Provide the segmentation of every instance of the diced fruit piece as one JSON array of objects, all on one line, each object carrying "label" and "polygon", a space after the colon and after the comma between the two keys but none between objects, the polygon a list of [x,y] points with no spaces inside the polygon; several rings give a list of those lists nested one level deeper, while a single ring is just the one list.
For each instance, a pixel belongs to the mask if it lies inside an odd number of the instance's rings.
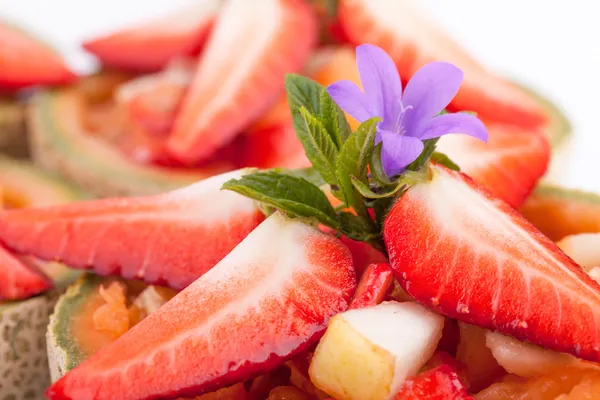
[{"label": "diced fruit piece", "polygon": [[[288,385],[290,382],[290,371],[285,365],[260,376],[252,380],[248,390],[248,397],[253,400],[265,399],[274,388],[279,386]],[[248,383],[246,383],[247,387]]]},{"label": "diced fruit piece", "polygon": [[[137,399],[196,395],[244,380],[275,368],[313,344],[320,338],[332,316],[346,309],[356,286],[350,255],[345,247],[335,237],[321,232],[297,220],[290,220],[277,213],[266,220],[216,266],[159,309],[108,346],[60,379],[46,392],[50,399],[70,399],[94,396],[99,400],[116,398]],[[161,363],[165,368],[147,370],[148,362]]]},{"label": "diced fruit piece", "polygon": [[471,391],[477,392],[486,387],[506,374],[506,372],[498,363],[494,357],[489,347],[486,346],[486,330],[476,326],[459,322],[460,336],[460,341],[457,350],[456,357],[466,368],[467,377]]},{"label": "diced fruit piece", "polygon": [[351,310],[338,315],[332,319],[324,336],[317,347],[309,369],[311,380],[317,387],[338,400],[386,399],[393,397],[407,377],[416,374],[434,352],[441,335],[444,318],[427,310],[417,303],[385,302],[373,307]]},{"label": "diced fruit piece", "polygon": [[10,253],[4,248],[0,246],[0,268],[2,271],[2,278],[0,281],[0,301],[5,300],[22,300],[36,295],[50,289],[53,285],[51,280],[47,277],[35,266],[27,263],[22,259],[16,257]]},{"label": "diced fruit piece", "polygon": [[527,343],[522,342],[515,339],[496,332],[487,331],[486,336],[486,345],[491,351],[494,357],[501,366],[507,371],[512,374],[525,377],[530,377],[548,374],[552,372],[567,368],[593,368],[600,369],[600,365],[584,361],[574,357],[570,354],[560,353],[549,350]]},{"label": "diced fruit piece", "polygon": [[84,41],[83,48],[97,56],[104,65],[114,68],[142,72],[152,72],[160,69],[179,56],[195,56],[200,52],[214,24],[223,0],[200,0],[192,8],[152,21],[135,26],[92,40]]},{"label": "diced fruit piece", "polygon": [[193,76],[194,63],[189,60],[177,59],[169,63],[164,70],[154,74],[141,76],[125,83],[119,87],[115,96],[117,101],[125,110],[131,124],[143,129],[151,135],[161,137],[169,133],[172,128],[180,103]]},{"label": "diced fruit piece", "polygon": [[542,133],[508,125],[494,124],[487,124],[489,136],[488,144],[466,135],[449,135],[442,138],[438,145],[438,150],[446,154],[461,168],[461,172],[465,173],[497,197],[505,201],[514,207],[520,206],[546,171],[549,162],[550,152],[548,141]]},{"label": "diced fruit piece", "polygon": [[595,267],[600,266],[600,233],[583,233],[565,237],[556,244],[571,258],[588,272],[589,272]]},{"label": "diced fruit piece", "polygon": [[290,372],[289,380],[291,384],[307,393],[315,399],[322,400],[328,399],[330,397],[326,393],[320,390],[311,382],[308,371],[313,354],[309,353],[307,354],[298,356],[286,363],[289,368]]},{"label": "diced fruit piece", "polygon": [[47,45],[20,29],[6,23],[0,22],[0,66],[0,89],[15,90],[34,85],[57,85],[69,83],[76,79],[76,75],[71,72],[59,55]]},{"label": "diced fruit piece", "polygon": [[213,267],[252,231],[264,218],[257,204],[252,200],[231,191],[221,191],[222,184],[230,179],[242,177],[248,170],[238,170],[202,181],[188,187],[160,195],[145,197],[96,200],[60,206],[7,211],[0,215],[0,240],[16,251],[44,259],[59,260],[75,268],[90,269],[101,275],[116,275],[129,279],[141,279],[149,283],[166,284],[177,289],[184,288]]},{"label": "diced fruit piece", "polygon": [[402,386],[400,390],[395,397],[396,400],[420,400],[424,399],[437,400],[467,400],[472,399],[467,393],[456,372],[449,365],[442,365],[429,371],[423,373],[415,377],[409,378]]},{"label": "diced fruit piece", "polygon": [[[224,6],[199,64],[195,78],[176,121],[174,130],[169,139],[168,148],[180,161],[191,164],[208,159],[216,150],[229,142],[272,104],[282,92],[285,73],[298,71],[306,61],[316,38],[316,21],[311,9],[303,0],[262,0],[251,2],[244,0],[230,0]],[[225,58],[223,49],[227,49]]]},{"label": "diced fruit piece", "polygon": [[432,357],[428,361],[422,369],[423,372],[428,371],[435,368],[440,366],[445,365],[449,366],[457,375],[463,386],[467,389],[469,389],[469,382],[467,378],[467,372],[465,366],[455,358],[448,353],[444,351],[436,351]]},{"label": "diced fruit piece", "polygon": [[596,194],[582,191],[550,186],[539,186],[519,210],[530,222],[551,239],[557,241],[566,236],[581,233],[600,232],[600,196]]},{"label": "diced fruit piece", "polygon": [[271,391],[267,400],[313,400],[310,396],[301,390],[293,386],[281,386],[276,388]]},{"label": "diced fruit piece", "polygon": [[[49,171],[54,171],[79,184],[93,194],[103,197],[156,194],[188,185],[216,174],[232,169],[231,164],[224,162],[217,163],[194,169],[178,169],[147,165],[141,165],[126,157],[115,147],[95,136],[94,131],[86,126],[86,117],[92,108],[87,102],[90,94],[80,90],[63,90],[41,93],[35,98],[29,109],[28,120],[31,135],[32,155],[35,161]],[[111,119],[103,115],[102,120],[110,123]]]},{"label": "diced fruit piece", "polygon": [[24,120],[26,104],[18,100],[10,98],[4,98],[0,95],[0,152],[17,157],[22,157],[27,156],[29,151],[27,141],[27,131]]},{"label": "diced fruit piece", "polygon": [[429,180],[411,187],[395,204],[385,220],[384,237],[396,276],[407,292],[417,300],[452,318],[490,329],[561,352],[568,352],[585,359],[600,361],[600,286],[552,242],[541,234],[516,211],[490,194],[462,173],[449,170],[441,166],[431,166]]},{"label": "diced fruit piece", "polygon": [[96,310],[93,315],[94,328],[98,331],[106,332],[115,339],[119,337],[127,331],[130,327],[129,311],[126,302],[126,287],[122,284],[117,282],[113,282],[107,286],[101,285],[99,292],[105,303]]},{"label": "diced fruit piece", "polygon": [[[551,374],[537,377],[526,380],[522,378],[517,378],[513,376],[509,376],[503,381],[494,384],[474,396],[475,400],[523,400],[527,399],[538,400],[576,400],[594,399],[598,392],[594,392],[594,386],[600,384],[600,373],[592,370],[583,371],[575,369],[567,369]],[[570,394],[577,393],[577,397],[569,397]]]},{"label": "diced fruit piece", "polygon": [[388,261],[384,254],[370,245],[364,242],[356,241],[345,236],[341,236],[340,239],[351,252],[355,268],[358,277],[362,276],[365,270],[370,264],[387,263]]},{"label": "diced fruit piece", "polygon": [[350,309],[363,308],[377,305],[383,301],[392,287],[393,281],[393,272],[389,264],[370,264],[361,277],[355,294],[350,304]]},{"label": "diced fruit piece", "polygon": [[394,60],[403,79],[408,80],[420,67],[431,61],[444,61],[452,63],[464,71],[464,81],[459,92],[451,104],[454,110],[473,110],[486,119],[502,122],[509,122],[526,128],[543,126],[548,120],[542,107],[523,90],[510,82],[488,71],[476,61],[423,13],[416,1],[358,0],[341,0],[339,7],[340,21],[351,42],[356,45],[366,43],[377,45],[386,51]]},{"label": "diced fruit piece", "polygon": [[[49,313],[56,299],[57,292],[76,278],[77,273],[61,264],[55,263],[44,263],[31,259],[26,259],[25,262],[36,266],[54,281],[55,290],[23,301],[0,302],[0,332],[5,333],[0,336],[0,387],[1,397],[17,399],[34,398],[43,398],[43,394],[50,383],[45,347],[45,336]],[[16,208],[41,205],[64,203],[78,199],[82,194],[74,188],[53,176],[35,168],[26,162],[14,160],[7,157],[0,157],[0,185],[2,191],[4,207]],[[0,272],[0,287],[3,283],[4,276]]]},{"label": "diced fruit piece", "polygon": [[223,388],[214,392],[209,393],[196,397],[195,400],[242,400],[251,399],[248,394],[245,388],[243,383],[238,383],[227,388]]}]

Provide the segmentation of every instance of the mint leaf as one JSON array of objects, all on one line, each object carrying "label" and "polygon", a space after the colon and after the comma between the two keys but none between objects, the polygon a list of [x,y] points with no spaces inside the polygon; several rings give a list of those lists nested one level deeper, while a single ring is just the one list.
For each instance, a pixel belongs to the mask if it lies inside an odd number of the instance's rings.
[{"label": "mint leaf", "polygon": [[294,177],[298,177],[303,178],[308,181],[319,187],[327,184],[323,179],[321,175],[312,167],[297,169],[293,169],[275,168],[270,170],[280,174],[290,175]]},{"label": "mint leaf", "polygon": [[333,186],[337,186],[338,182],[335,173],[335,167],[338,150],[322,123],[318,118],[312,115],[306,108],[302,107],[299,110],[304,123],[295,129],[299,139],[303,145],[307,158],[311,161],[313,168],[318,171],[326,182]]},{"label": "mint leaf", "polygon": [[392,190],[380,193],[376,193],[369,188],[365,183],[353,176],[351,176],[351,181],[356,190],[364,197],[370,199],[381,199],[395,196],[402,188],[406,186],[402,181],[394,188]]},{"label": "mint leaf", "polygon": [[381,232],[373,232],[370,227],[365,224],[364,220],[349,212],[340,212],[339,216],[341,231],[344,235],[354,240],[363,241],[371,241],[380,237]]},{"label": "mint leaf", "polygon": [[437,152],[434,152],[431,156],[431,160],[448,168],[455,171],[460,171],[460,167],[455,163],[445,154]]},{"label": "mint leaf", "polygon": [[295,122],[297,118],[301,124],[301,118],[299,114],[299,109],[302,107],[306,108],[311,114],[319,115],[321,114],[320,103],[320,98],[321,94],[324,89],[323,86],[309,78],[295,74],[287,74],[285,77],[285,88],[287,95],[290,108]]},{"label": "mint leaf", "polygon": [[422,152],[417,159],[407,166],[407,170],[416,171],[428,161],[431,156],[434,152],[437,144],[440,138],[436,138],[432,139],[423,140],[424,148]]},{"label": "mint leaf", "polygon": [[351,130],[344,113],[340,107],[336,104],[326,90],[322,90],[320,97],[320,119],[336,145],[339,150],[351,134]]},{"label": "mint leaf", "polygon": [[360,195],[352,184],[351,177],[352,175],[368,185],[366,177],[367,173],[367,166],[371,158],[376,131],[377,124],[381,119],[376,117],[363,122],[344,144],[337,157],[335,170],[339,184],[340,193],[333,192],[334,195],[353,207],[358,213],[364,206]]},{"label": "mint leaf", "polygon": [[309,218],[314,218],[319,222],[335,229],[339,229],[338,216],[324,193],[316,186],[303,178],[286,175],[271,171],[259,172],[246,175],[239,179],[233,179],[226,182],[221,188],[233,191],[276,208],[293,216]]}]

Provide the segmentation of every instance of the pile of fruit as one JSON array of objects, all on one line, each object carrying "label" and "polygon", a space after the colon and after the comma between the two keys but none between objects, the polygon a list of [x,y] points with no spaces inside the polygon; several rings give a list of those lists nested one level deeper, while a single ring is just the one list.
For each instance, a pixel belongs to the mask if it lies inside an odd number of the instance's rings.
[{"label": "pile of fruit", "polygon": [[[0,399],[100,399],[186,398],[259,400],[362,399],[592,399],[600,397],[600,303],[600,196],[540,184],[552,154],[570,132],[569,123],[554,105],[531,90],[499,76],[478,63],[409,0],[199,0],[191,9],[83,43],[103,66],[95,75],[77,77],[51,49],[12,25],[0,23],[0,150],[0,183],[4,208],[0,216]],[[473,112],[486,125],[487,144],[464,134],[425,143],[425,152],[394,180],[378,170],[375,121],[356,121],[334,102],[324,87],[345,79],[365,88],[378,78],[364,75],[355,47],[373,43],[390,56],[405,86],[422,66],[434,61],[450,62],[464,72],[463,85],[443,112]]]}]

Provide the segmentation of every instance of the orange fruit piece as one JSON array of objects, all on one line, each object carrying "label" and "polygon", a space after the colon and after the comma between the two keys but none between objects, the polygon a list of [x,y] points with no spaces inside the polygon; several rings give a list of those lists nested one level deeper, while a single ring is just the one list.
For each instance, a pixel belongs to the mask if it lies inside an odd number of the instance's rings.
[{"label": "orange fruit piece", "polygon": [[119,282],[113,282],[107,287],[101,285],[99,292],[105,303],[96,310],[93,316],[94,326],[96,330],[108,332],[113,335],[115,339],[119,337],[127,331],[130,327],[129,311],[126,302],[126,289],[125,285]]}]

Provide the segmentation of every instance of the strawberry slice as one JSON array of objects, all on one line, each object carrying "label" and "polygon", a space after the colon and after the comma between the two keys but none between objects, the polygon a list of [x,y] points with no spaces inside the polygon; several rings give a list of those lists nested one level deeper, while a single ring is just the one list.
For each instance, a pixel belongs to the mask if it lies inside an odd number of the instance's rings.
[{"label": "strawberry slice", "polygon": [[389,265],[384,262],[379,264],[372,264],[367,267],[361,278],[357,287],[356,292],[350,304],[350,309],[362,308],[376,305],[380,303],[384,300],[391,288],[393,283],[393,271]]},{"label": "strawberry slice", "polygon": [[497,197],[505,201],[516,208],[522,204],[533,189],[537,181],[543,176],[547,169],[550,156],[550,147],[545,135],[540,132],[502,124],[486,123],[489,135],[488,144],[466,135],[448,135],[439,140],[438,151],[445,153],[460,166],[462,172],[467,174]]},{"label": "strawberry slice", "polygon": [[5,248],[0,247],[0,277],[0,301],[7,300],[22,300],[33,296],[52,288],[53,284],[51,280],[47,277],[32,264],[23,259],[18,258],[9,253]]},{"label": "strawberry slice", "polygon": [[351,258],[345,246],[337,239],[297,220],[290,220],[275,212],[214,268],[114,342],[110,344],[59,380],[47,392],[49,399],[136,399],[189,397],[230,385],[276,368],[317,341],[324,332],[331,317],[345,310],[356,286]]},{"label": "strawberry slice", "polygon": [[387,52],[394,60],[402,78],[408,80],[420,67],[431,61],[444,61],[453,63],[464,71],[464,80],[460,90],[450,105],[453,110],[474,110],[482,117],[496,121],[508,122],[525,127],[534,127],[541,126],[547,122],[547,117],[540,104],[514,84],[488,71],[476,61],[462,48],[420,11],[416,1],[360,0],[339,0],[339,17],[345,32],[352,43],[356,45],[367,43],[377,45]]},{"label": "strawberry slice", "polygon": [[0,89],[9,90],[15,90],[34,85],[55,85],[66,84],[74,81],[77,77],[66,65],[62,59],[55,51],[39,40],[18,28],[8,24],[0,22]]},{"label": "strawberry slice", "polygon": [[473,399],[468,394],[457,374],[449,365],[444,364],[425,372],[415,377],[407,379],[395,397],[396,400],[421,400],[425,399],[432,400],[466,400]]},{"label": "strawberry slice", "polygon": [[84,42],[83,47],[100,59],[104,65],[114,68],[137,72],[153,72],[161,69],[174,59],[181,56],[195,56],[200,53],[213,27],[222,4],[224,0],[201,0],[195,2],[194,7],[162,18],[135,26],[92,40]]},{"label": "strawberry slice", "polygon": [[157,196],[130,198],[104,199],[43,208],[31,208],[6,211],[0,214],[0,240],[15,251],[30,254],[46,260],[60,260],[75,268],[93,269],[99,275],[118,275],[130,279],[142,279],[149,283],[166,284],[176,289],[184,288],[213,267],[252,231],[264,218],[256,203],[249,199],[229,191],[220,191],[222,184],[230,179],[241,177],[246,171],[239,170],[210,178],[187,187]]},{"label": "strawberry slice", "polygon": [[174,130],[167,146],[176,157],[189,164],[206,159],[218,149],[229,142],[254,120],[267,110],[283,90],[285,73],[298,71],[307,60],[316,38],[316,21],[311,9],[303,0],[262,0],[258,3],[245,0],[229,0],[223,8],[205,52],[199,63],[197,73],[177,119]]},{"label": "strawberry slice", "polygon": [[437,165],[431,169],[431,180],[411,187],[395,204],[385,220],[384,237],[396,277],[407,292],[417,300],[452,318],[493,330],[561,352],[568,352],[585,359],[600,361],[600,286],[554,244],[507,204],[494,197],[464,174]]}]

